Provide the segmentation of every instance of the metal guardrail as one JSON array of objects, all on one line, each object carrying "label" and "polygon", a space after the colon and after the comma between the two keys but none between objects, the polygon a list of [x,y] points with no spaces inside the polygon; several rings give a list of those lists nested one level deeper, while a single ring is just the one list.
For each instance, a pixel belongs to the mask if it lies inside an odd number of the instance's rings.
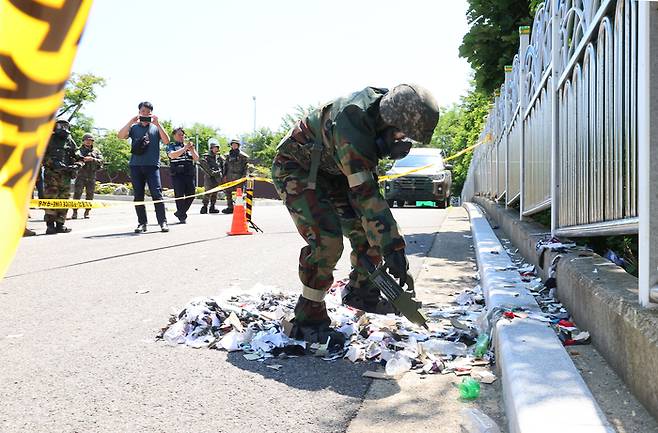
[{"label": "metal guardrail", "polygon": [[[650,185],[658,189],[657,164],[658,126],[658,35],[658,2],[645,0],[548,0],[537,10],[532,28],[521,27],[519,52],[505,69],[505,82],[496,94],[480,137],[483,144],[476,148],[462,195],[463,202],[478,194],[512,206],[518,202],[520,218],[551,208],[551,232],[555,235],[584,236],[640,233],[640,242],[658,242],[658,215],[650,222],[649,217],[656,214],[658,197],[650,191]],[[645,261],[649,266],[640,298],[645,305],[649,302],[650,288],[658,284],[658,247],[645,247]],[[640,207],[649,212],[640,218]],[[649,162],[637,157],[646,154]]]}]

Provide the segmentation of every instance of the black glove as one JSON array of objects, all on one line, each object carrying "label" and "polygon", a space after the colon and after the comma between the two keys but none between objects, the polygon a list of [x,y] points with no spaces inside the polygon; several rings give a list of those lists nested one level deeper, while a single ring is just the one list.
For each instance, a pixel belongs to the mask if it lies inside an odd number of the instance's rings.
[{"label": "black glove", "polygon": [[384,258],[384,265],[388,270],[391,275],[399,280],[401,286],[405,286],[407,277],[407,272],[409,268],[409,264],[405,254],[404,249],[400,250],[394,251],[388,254]]}]

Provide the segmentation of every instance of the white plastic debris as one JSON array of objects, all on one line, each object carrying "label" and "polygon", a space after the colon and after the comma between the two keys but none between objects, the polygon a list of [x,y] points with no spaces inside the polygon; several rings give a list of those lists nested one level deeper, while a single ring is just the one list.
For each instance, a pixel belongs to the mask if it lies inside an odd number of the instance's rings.
[{"label": "white plastic debris", "polygon": [[429,353],[437,355],[448,355],[465,356],[467,347],[464,343],[448,341],[446,340],[433,339],[420,343],[423,348],[423,350]]},{"label": "white plastic debris", "polygon": [[392,358],[388,360],[386,364],[385,371],[388,376],[400,376],[410,370],[412,365],[410,359],[400,353],[396,353]]},{"label": "white plastic debris", "polygon": [[495,422],[488,416],[478,409],[474,408],[466,408],[462,410],[462,415],[464,418],[464,426],[468,433],[501,433],[500,429]]}]

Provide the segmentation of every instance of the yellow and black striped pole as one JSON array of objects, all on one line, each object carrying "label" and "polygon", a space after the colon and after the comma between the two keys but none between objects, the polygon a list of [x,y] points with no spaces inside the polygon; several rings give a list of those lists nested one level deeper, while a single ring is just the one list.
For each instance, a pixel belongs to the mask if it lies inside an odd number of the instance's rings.
[{"label": "yellow and black striped pole", "polygon": [[31,196],[39,166],[53,129],[54,116],[61,104],[64,96],[64,90],[92,2],[87,0],[32,1],[21,0],[0,0],[0,213],[4,222],[0,225],[0,280],[9,266],[22,235],[27,218],[28,200]]},{"label": "yellow and black striped pole", "polygon": [[253,205],[254,191],[254,179],[248,177],[246,184],[246,197],[245,201],[246,207],[245,206],[246,212],[246,218],[249,225],[255,230],[259,232],[263,232],[252,220]]}]

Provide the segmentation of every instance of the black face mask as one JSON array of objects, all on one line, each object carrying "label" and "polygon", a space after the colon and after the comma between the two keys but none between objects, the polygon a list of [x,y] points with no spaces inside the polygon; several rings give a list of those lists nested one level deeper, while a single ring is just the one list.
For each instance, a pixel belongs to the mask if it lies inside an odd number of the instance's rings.
[{"label": "black face mask", "polygon": [[382,158],[387,157],[393,159],[401,159],[408,155],[414,141],[406,138],[398,140],[394,139],[394,134],[400,130],[394,127],[390,127],[385,129],[381,135],[376,140],[378,158]]},{"label": "black face mask", "polygon": [[235,157],[239,155],[240,154],[240,150],[238,149],[231,149],[229,152],[230,156]]}]

